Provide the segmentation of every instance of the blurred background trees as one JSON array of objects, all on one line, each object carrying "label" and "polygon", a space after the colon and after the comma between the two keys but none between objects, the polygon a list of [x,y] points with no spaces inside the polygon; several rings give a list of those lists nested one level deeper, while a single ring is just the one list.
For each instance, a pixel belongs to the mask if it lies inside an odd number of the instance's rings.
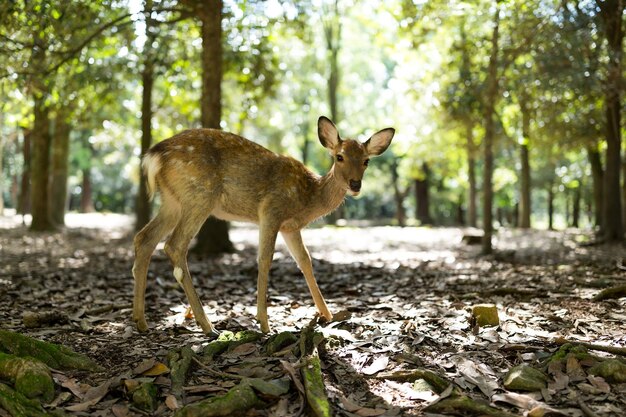
[{"label": "blurred background trees", "polygon": [[[0,4],[0,208],[32,215],[31,229],[46,231],[63,225],[66,210],[135,213],[139,228],[150,219],[150,206],[139,168],[140,157],[153,144],[187,128],[204,126],[229,130],[301,160],[318,173],[327,169],[331,162],[316,138],[315,120],[323,114],[333,117],[343,135],[366,139],[374,130],[393,125],[398,131],[391,151],[372,163],[360,199],[348,199],[339,218],[403,225],[464,225],[484,228],[483,251],[490,252],[492,227],[594,228],[602,239],[623,241],[626,216],[626,164],[622,149],[624,0],[483,0],[477,1],[355,0],[257,1],[134,0],[82,1],[19,0]],[[226,224],[207,225],[201,252],[230,250]]]}]

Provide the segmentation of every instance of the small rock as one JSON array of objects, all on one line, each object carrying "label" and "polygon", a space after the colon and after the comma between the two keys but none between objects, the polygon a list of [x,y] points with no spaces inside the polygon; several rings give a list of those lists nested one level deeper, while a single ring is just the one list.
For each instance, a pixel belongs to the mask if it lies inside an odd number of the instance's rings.
[{"label": "small rock", "polygon": [[472,307],[471,323],[472,327],[476,326],[481,327],[495,327],[499,326],[499,318],[497,308],[494,304],[480,304]]},{"label": "small rock", "polygon": [[544,373],[525,364],[511,368],[504,378],[504,387],[510,390],[525,391],[537,391],[546,388],[548,379]]}]

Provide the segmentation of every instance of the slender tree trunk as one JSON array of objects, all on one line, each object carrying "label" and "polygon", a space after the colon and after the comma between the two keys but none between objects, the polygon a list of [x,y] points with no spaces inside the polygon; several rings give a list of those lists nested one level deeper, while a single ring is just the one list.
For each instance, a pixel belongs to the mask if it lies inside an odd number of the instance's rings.
[{"label": "slender tree trunk", "polygon": [[581,196],[582,182],[580,181],[578,186],[573,190],[572,200],[572,217],[571,226],[577,228],[579,227],[580,212],[581,204]]},{"label": "slender tree trunk", "polygon": [[91,168],[87,167],[82,170],[82,189],[81,194],[80,213],[90,213],[95,211],[93,201],[92,191],[91,172]]},{"label": "slender tree trunk", "polygon": [[[153,0],[146,0],[144,6],[147,41],[145,42],[143,54],[144,58],[144,65],[142,73],[142,88],[141,127],[142,131],[141,142],[140,162],[148,151],[152,144],[152,132],[151,128],[152,114],[152,102],[154,78],[155,56],[155,52],[152,45],[155,39],[155,34],[154,19],[151,19]],[[144,172],[140,163],[139,167],[140,178],[137,198],[136,203],[136,222],[135,226],[136,232],[140,230],[150,221],[151,213],[151,205],[148,193],[146,179]]]},{"label": "slender tree trunk", "polygon": [[[338,124],[340,120],[339,109],[339,101],[338,90],[341,76],[339,62],[339,54],[341,47],[342,26],[340,20],[340,14],[338,4],[338,0],[335,0],[328,10],[324,11],[323,22],[323,28],[326,45],[327,58],[329,67],[328,78],[328,101],[330,112],[330,116],[334,123]],[[340,205],[337,209],[332,212],[326,217],[326,221],[331,224],[336,224],[339,219],[345,217],[345,209],[344,205]]]},{"label": "slender tree trunk", "polygon": [[33,144],[32,142],[31,189],[31,206],[32,218],[31,229],[37,231],[50,231],[54,229],[54,225],[52,221],[49,202],[50,144],[51,144],[49,120],[49,110],[44,103],[45,99],[44,95],[36,92],[34,100],[34,126],[32,134]]},{"label": "slender tree trunk", "polygon": [[520,145],[521,177],[520,203],[519,218],[519,228],[531,228],[531,172],[529,160],[530,126],[530,120],[531,118],[528,100],[525,93],[520,94],[520,104],[522,116],[522,132],[523,140]]},{"label": "slender tree trunk", "polygon": [[549,184],[548,193],[548,225],[548,229],[550,230],[554,230],[553,222],[554,218],[554,196],[553,187],[552,183]]},{"label": "slender tree trunk", "polygon": [[398,169],[398,163],[397,159],[394,159],[391,166],[392,181],[394,190],[394,198],[396,205],[396,218],[400,227],[406,227],[406,212],[403,205],[404,200],[406,196],[406,192],[401,190],[400,187]]},{"label": "slender tree trunk", "polygon": [[595,226],[602,229],[603,215],[603,206],[604,200],[603,196],[604,180],[604,173],[602,165],[600,152],[597,146],[589,146],[587,149],[588,157],[591,168],[593,187],[593,196],[594,216]]},{"label": "slender tree trunk", "polygon": [[608,42],[608,64],[605,88],[606,140],[607,144],[606,153],[606,168],[604,178],[604,204],[603,235],[609,241],[624,241],[624,232],[622,218],[620,176],[621,154],[621,106],[620,97],[622,82],[622,47],[624,34],[623,29],[623,14],[625,5],[623,0],[596,0],[604,26],[605,35]]},{"label": "slender tree trunk", "polygon": [[[301,125],[301,132],[303,137],[302,148],[302,162],[305,166],[307,164],[309,157],[309,147],[310,143],[309,138],[310,130],[310,123],[308,119],[305,114],[304,121]],[[309,104],[306,102],[305,100],[305,104]]]},{"label": "slender tree trunk", "polygon": [[469,185],[467,211],[467,222],[469,227],[477,227],[477,191],[476,168],[476,147],[473,136],[473,127],[471,122],[467,121],[466,124],[467,149],[468,165],[468,179]]},{"label": "slender tree trunk", "polygon": [[[3,175],[2,162],[3,158],[4,148],[5,139],[2,133],[4,125],[4,110],[0,107],[0,216],[3,216],[4,212],[4,187],[5,179]],[[9,185],[9,180],[5,182]]]},{"label": "slender tree trunk", "polygon": [[490,254],[493,250],[492,246],[493,224],[493,186],[492,179],[494,167],[493,156],[493,147],[495,132],[494,115],[498,92],[498,75],[497,71],[499,48],[499,8],[496,2],[494,17],[494,24],[491,42],[491,52],[488,69],[487,80],[487,88],[484,109],[484,116],[485,134],[483,146],[484,146],[484,168],[483,191],[483,226],[484,234],[482,244],[482,254]]},{"label": "slender tree trunk", "polygon": [[[202,127],[220,129],[221,115],[221,89],[223,56],[222,45],[222,11],[223,5],[222,0],[211,0],[198,5],[199,16],[202,23],[201,29],[203,46],[202,51],[202,71],[201,121]],[[206,221],[198,234],[194,252],[206,254],[214,254],[234,251],[234,247],[229,237],[229,223],[211,216]]]},{"label": "slender tree trunk", "polygon": [[430,215],[429,192],[429,167],[425,162],[422,167],[424,178],[415,180],[416,211],[416,219],[423,225],[432,224],[432,219]]},{"label": "slender tree trunk", "polygon": [[55,125],[54,134],[52,142],[52,174],[50,187],[51,191],[50,199],[52,220],[57,226],[63,226],[67,203],[67,189],[69,156],[69,149],[70,127],[66,115],[60,109],[55,120]]},{"label": "slender tree trunk", "polygon": [[17,205],[17,212],[23,216],[26,214],[30,213],[30,184],[31,162],[31,141],[32,131],[28,129],[24,129],[23,136],[22,153],[24,162],[23,171],[21,177],[19,196],[19,199]]}]

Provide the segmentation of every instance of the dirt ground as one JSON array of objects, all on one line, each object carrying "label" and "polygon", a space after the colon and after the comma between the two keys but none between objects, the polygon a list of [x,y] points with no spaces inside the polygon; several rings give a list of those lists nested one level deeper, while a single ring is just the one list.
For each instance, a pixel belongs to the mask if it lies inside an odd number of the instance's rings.
[{"label": "dirt ground", "polygon": [[[462,242],[464,230],[452,228],[325,228],[307,229],[302,235],[313,257],[317,280],[330,308],[340,319],[315,328],[325,337],[319,346],[325,390],[335,416],[481,415],[482,411],[432,410],[425,407],[443,400],[450,392],[438,392],[419,378],[397,380],[398,371],[429,370],[452,383],[457,393],[491,405],[494,415],[626,416],[626,380],[599,376],[591,371],[594,361],[617,356],[603,351],[604,346],[626,348],[626,298],[593,301],[601,289],[625,283],[624,247],[587,244],[590,235],[573,230],[560,232],[499,230],[494,256],[479,256],[480,247]],[[55,405],[70,414],[98,416],[173,415],[175,408],[209,397],[223,395],[243,377],[271,379],[283,375],[293,379],[289,391],[267,401],[268,407],[251,409],[246,415],[313,415],[299,387],[298,373],[289,375],[288,366],[298,370],[298,358],[289,350],[269,356],[264,349],[267,338],[240,346],[215,358],[210,367],[193,364],[179,402],[169,401],[171,382],[166,365],[161,371],[145,372],[158,364],[167,365],[167,353],[186,345],[200,353],[209,341],[186,313],[186,298],[172,276],[172,267],[159,247],[150,266],[146,305],[150,331],[139,334],[131,321],[133,252],[129,218],[115,215],[71,215],[66,230],[50,234],[32,234],[14,218],[0,219],[0,327],[47,341],[63,344],[98,361],[105,372],[54,372],[57,391]],[[189,268],[210,320],[222,331],[256,330],[256,229],[235,226],[230,236],[239,251],[213,259],[190,255]],[[297,337],[316,315],[303,277],[279,238],[270,278],[269,315],[273,333],[290,331]],[[524,364],[543,371],[546,387],[527,392],[504,387],[504,377],[513,367]],[[131,401],[129,380],[153,381],[158,389],[156,411],[141,411]],[[470,309],[477,304],[495,304],[501,323],[496,327],[473,326]],[[570,355],[562,362],[548,362],[565,342],[596,344],[591,360]],[[65,319],[42,327],[26,328],[22,320],[24,312],[59,312]],[[103,395],[75,412],[70,406],[85,403],[85,394],[99,386]]]}]

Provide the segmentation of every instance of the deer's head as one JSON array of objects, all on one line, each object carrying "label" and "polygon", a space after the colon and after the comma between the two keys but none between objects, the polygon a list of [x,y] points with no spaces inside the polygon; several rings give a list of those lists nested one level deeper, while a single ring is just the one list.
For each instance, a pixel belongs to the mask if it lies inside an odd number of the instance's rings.
[{"label": "deer's head", "polygon": [[351,195],[356,196],[360,193],[362,179],[370,158],[381,154],[387,149],[390,144],[395,132],[394,128],[387,128],[379,131],[373,135],[366,141],[362,143],[356,140],[348,139],[341,139],[337,129],[333,122],[325,116],[321,116],[318,120],[318,134],[321,144],[328,149],[333,158],[334,162],[332,169],[336,179]]}]

